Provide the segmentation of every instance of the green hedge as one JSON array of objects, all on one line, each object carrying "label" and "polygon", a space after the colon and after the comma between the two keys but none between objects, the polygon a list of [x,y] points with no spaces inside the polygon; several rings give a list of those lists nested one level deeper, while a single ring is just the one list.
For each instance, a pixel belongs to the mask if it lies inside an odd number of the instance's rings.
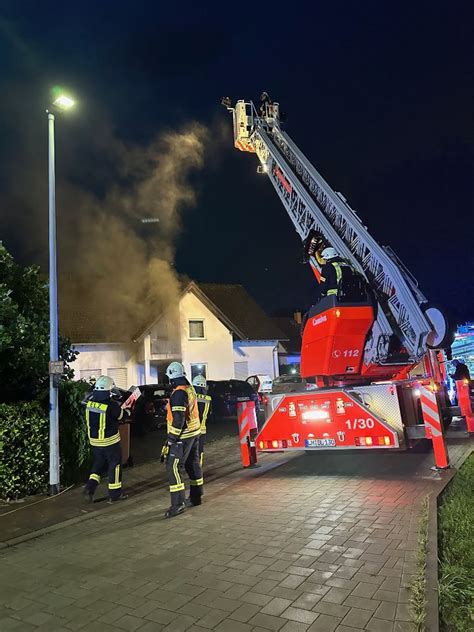
[{"label": "green hedge", "polygon": [[46,490],[48,479],[48,438],[49,420],[44,410],[38,402],[25,402],[27,403],[0,404],[0,499],[13,499]]},{"label": "green hedge", "polygon": [[[13,499],[45,491],[48,487],[49,475],[49,416],[41,402],[18,402],[11,404],[0,404],[0,499]],[[89,445],[82,401],[90,387],[86,382],[65,381],[61,385],[59,395],[59,423],[60,445],[61,485],[68,485],[80,482],[85,478],[90,465],[91,453]]]},{"label": "green hedge", "polygon": [[61,457],[61,482],[64,486],[80,482],[86,477],[91,464],[91,451],[88,439],[84,405],[81,403],[91,386],[83,381],[66,381],[61,384],[59,396],[60,449]]}]

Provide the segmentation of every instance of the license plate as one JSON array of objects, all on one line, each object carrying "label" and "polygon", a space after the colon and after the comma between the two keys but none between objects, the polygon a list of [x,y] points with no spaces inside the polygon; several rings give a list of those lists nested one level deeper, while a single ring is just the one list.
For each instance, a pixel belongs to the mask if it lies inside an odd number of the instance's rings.
[{"label": "license plate", "polygon": [[305,440],[305,447],[335,447],[336,443],[335,439],[323,438],[325,439],[309,439]]}]

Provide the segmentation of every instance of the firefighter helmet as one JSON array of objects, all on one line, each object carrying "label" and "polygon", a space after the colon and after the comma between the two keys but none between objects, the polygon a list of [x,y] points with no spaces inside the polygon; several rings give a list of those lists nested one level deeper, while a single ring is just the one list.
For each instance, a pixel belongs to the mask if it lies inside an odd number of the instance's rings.
[{"label": "firefighter helmet", "polygon": [[207,383],[206,379],[203,375],[199,374],[193,380],[192,384],[196,387],[203,388],[207,388]]},{"label": "firefighter helmet", "polygon": [[101,391],[111,391],[114,387],[115,385],[113,380],[110,376],[101,375],[96,381],[94,386],[94,390]]},{"label": "firefighter helmet", "polygon": [[167,377],[171,380],[182,377],[186,374],[185,373],[184,367],[181,362],[174,361],[167,367],[166,372]]},{"label": "firefighter helmet", "polygon": [[321,255],[323,259],[328,260],[332,259],[338,256],[338,254],[335,248],[331,247],[327,247],[322,251]]}]

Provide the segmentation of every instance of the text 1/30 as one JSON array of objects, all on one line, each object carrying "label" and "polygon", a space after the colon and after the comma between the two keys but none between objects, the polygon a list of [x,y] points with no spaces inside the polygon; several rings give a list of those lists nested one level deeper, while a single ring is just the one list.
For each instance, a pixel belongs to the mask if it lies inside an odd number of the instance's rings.
[{"label": "text 1/30", "polygon": [[361,418],[357,419],[350,420],[349,418],[345,423],[349,430],[364,429],[370,429],[374,428],[375,423],[372,418]]}]

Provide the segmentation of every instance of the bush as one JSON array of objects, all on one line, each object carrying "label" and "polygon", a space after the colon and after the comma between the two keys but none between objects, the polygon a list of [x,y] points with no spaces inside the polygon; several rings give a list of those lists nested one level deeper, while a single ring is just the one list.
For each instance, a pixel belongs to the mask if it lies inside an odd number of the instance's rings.
[{"label": "bush", "polygon": [[0,404],[0,499],[12,499],[37,493],[46,489],[48,480],[48,442],[49,420],[43,409],[38,402],[26,402],[28,403]]},{"label": "bush", "polygon": [[[20,402],[12,404],[0,404],[0,499],[13,499],[42,492],[47,489],[49,477],[49,417],[43,406],[38,402]],[[59,419],[61,484],[67,485],[79,482],[83,479],[90,465],[91,454],[84,415],[84,407],[81,403],[90,387],[86,382],[61,382],[59,397]]]},{"label": "bush", "polygon": [[[16,263],[0,241],[0,382],[1,386],[0,401],[7,403],[27,400],[42,399],[47,393],[49,380],[48,371],[49,349],[49,310],[48,287],[41,279],[39,268],[33,266],[24,268]],[[59,338],[59,358],[65,361],[65,378],[72,379],[73,371],[69,365],[79,353],[72,348],[69,340]]]},{"label": "bush", "polygon": [[65,485],[73,484],[82,480],[90,466],[91,454],[87,432],[87,426],[85,420],[85,406],[81,403],[90,388],[89,383],[82,381],[67,381],[61,383],[59,394],[59,428],[61,463],[61,482]]}]

